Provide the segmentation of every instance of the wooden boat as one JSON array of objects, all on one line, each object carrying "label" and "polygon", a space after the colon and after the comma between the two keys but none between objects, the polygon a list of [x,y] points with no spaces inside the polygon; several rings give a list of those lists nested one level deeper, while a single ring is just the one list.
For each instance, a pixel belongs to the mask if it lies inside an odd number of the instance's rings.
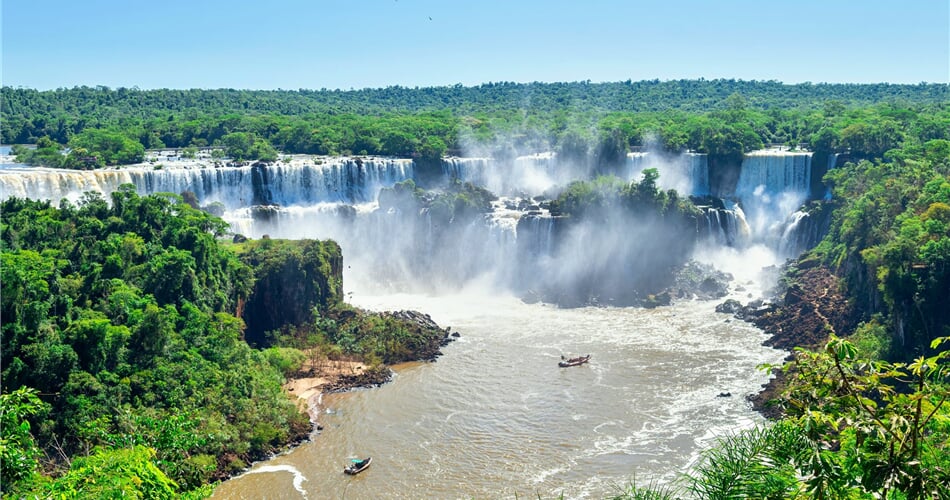
[{"label": "wooden boat", "polygon": [[591,355],[589,354],[587,355],[568,359],[564,359],[562,355],[562,360],[558,364],[559,367],[566,367],[577,366],[586,363],[590,360]]},{"label": "wooden boat", "polygon": [[370,456],[366,458],[361,460],[357,459],[352,459],[353,463],[344,469],[344,473],[351,475],[356,475],[364,470],[369,467],[372,459]]}]

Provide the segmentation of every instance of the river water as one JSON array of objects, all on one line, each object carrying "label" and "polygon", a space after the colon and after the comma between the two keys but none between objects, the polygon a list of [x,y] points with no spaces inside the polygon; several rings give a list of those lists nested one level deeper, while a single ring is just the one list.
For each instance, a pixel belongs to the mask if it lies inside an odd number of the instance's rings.
[{"label": "river water", "polygon": [[[311,441],[288,453],[252,467],[248,473],[219,485],[214,498],[538,498],[605,498],[635,479],[641,484],[668,481],[684,471],[702,448],[723,436],[761,420],[744,399],[769,379],[755,365],[779,362],[786,353],[761,346],[765,335],[754,327],[714,311],[716,302],[689,301],[659,309],[619,308],[560,309],[496,294],[463,294],[435,297],[416,295],[370,295],[357,292],[349,300],[356,305],[377,310],[413,309],[429,313],[438,323],[462,334],[436,363],[416,363],[397,367],[394,381],[379,388],[323,396],[318,421],[325,429]],[[341,471],[351,458],[373,456],[373,466],[356,477],[345,476]],[[592,353],[590,364],[564,369],[557,367],[561,355],[581,355]]]}]

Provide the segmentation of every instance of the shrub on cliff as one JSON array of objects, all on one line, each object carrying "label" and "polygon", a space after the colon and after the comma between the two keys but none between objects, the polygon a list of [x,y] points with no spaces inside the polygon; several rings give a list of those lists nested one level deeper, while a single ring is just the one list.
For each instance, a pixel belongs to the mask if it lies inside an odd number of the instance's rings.
[{"label": "shrub on cliff", "polygon": [[338,244],[331,240],[324,241],[310,240],[281,240],[264,239],[243,243],[241,249],[241,260],[254,269],[254,284],[243,311],[243,317],[247,324],[246,339],[253,344],[266,345],[266,332],[279,330],[286,325],[304,325],[311,321],[314,308],[323,311],[342,301],[342,252]]}]

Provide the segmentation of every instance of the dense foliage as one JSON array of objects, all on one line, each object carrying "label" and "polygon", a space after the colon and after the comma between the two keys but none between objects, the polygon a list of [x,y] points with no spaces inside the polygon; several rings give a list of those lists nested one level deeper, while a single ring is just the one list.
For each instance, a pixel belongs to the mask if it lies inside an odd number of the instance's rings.
[{"label": "dense foliage", "polygon": [[491,211],[491,202],[498,198],[494,194],[483,188],[467,182],[465,183],[455,180],[444,189],[436,191],[427,191],[420,188],[410,179],[396,184],[391,188],[383,188],[378,197],[381,210],[397,209],[407,214],[417,213],[424,210],[430,214],[432,223],[438,226],[445,226],[456,221],[462,226],[478,216]]},{"label": "dense foliage", "polygon": [[551,214],[556,215],[570,215],[576,217],[592,216],[599,217],[608,216],[612,208],[620,208],[622,213],[634,213],[654,215],[662,217],[671,214],[677,216],[697,216],[696,208],[687,198],[683,198],[674,190],[663,191],[656,186],[660,175],[656,169],[650,168],[643,171],[641,180],[627,183],[616,177],[603,176],[591,181],[574,181],[561,191],[551,203]]},{"label": "dense foliage", "polygon": [[[361,359],[370,367],[422,359],[431,359],[440,354],[439,348],[448,333],[420,313],[375,313],[360,310],[344,303],[342,278],[343,258],[340,246],[335,241],[261,239],[234,245],[242,261],[254,268],[257,278],[252,292],[245,306],[244,317],[248,318],[247,341],[258,346],[270,347],[267,352],[289,357],[297,356],[293,351],[306,351],[318,357]],[[295,363],[288,363],[286,372],[294,371]]]},{"label": "dense foliage", "polygon": [[[104,450],[144,446],[155,450],[154,460],[134,450],[117,455],[105,450],[84,463],[75,462],[65,481],[74,475],[90,474],[119,460],[118,469],[154,462],[180,488],[188,491],[308,434],[310,423],[281,389],[282,375],[263,352],[253,350],[242,340],[243,322],[231,314],[251,290],[252,272],[234,253],[219,246],[214,237],[226,230],[225,222],[188,206],[176,195],[138,196],[129,188],[114,193],[110,204],[97,195],[87,194],[78,207],[65,202],[58,208],[44,202],[8,198],[2,205],[2,336],[2,378],[5,395],[3,423],[4,439],[3,492],[43,488],[36,464],[49,471],[61,467],[68,457],[85,455],[99,445]],[[31,396],[14,390],[26,386],[38,391]],[[73,496],[83,496],[83,490],[68,486]],[[51,489],[59,496],[61,484]]]},{"label": "dense foliage", "polygon": [[[43,154],[22,153],[19,161],[57,166],[82,167],[139,161],[138,149],[222,146],[237,160],[274,160],[276,149],[285,153],[386,155],[432,159],[447,153],[488,152],[494,155],[555,150],[565,157],[581,157],[604,170],[630,149],[655,142],[671,151],[690,149],[727,161],[767,143],[806,144],[818,152],[848,149],[860,157],[876,158],[898,143],[908,127],[926,130],[931,139],[948,139],[947,85],[918,85],[786,85],[775,82],[700,81],[536,84],[497,83],[475,87],[399,88],[335,91],[141,90],[84,87],[41,92],[29,89],[2,88],[2,143],[36,143],[44,137],[77,150],[66,160],[52,156],[47,142]],[[920,113],[937,108],[923,120]]]},{"label": "dense foliage", "polygon": [[[0,454],[3,494],[83,498],[105,494],[147,498],[170,498],[181,494],[208,495],[207,484],[310,434],[310,423],[280,386],[286,375],[301,369],[305,349],[323,358],[347,356],[367,362],[384,378],[384,364],[437,356],[447,333],[427,319],[361,312],[342,304],[342,255],[336,242],[263,240],[224,245],[215,238],[229,229],[223,221],[192,207],[176,194],[137,196],[132,186],[123,186],[107,200],[88,192],[77,206],[10,198],[0,205],[3,382]],[[256,343],[270,349],[253,350],[246,341],[241,309],[258,319]]]},{"label": "dense foliage", "polygon": [[888,151],[891,161],[860,161],[830,172],[827,177],[833,187],[833,195],[840,206],[835,212],[831,232],[816,250],[819,257],[844,275],[851,295],[867,314],[883,313],[895,339],[894,357],[906,359],[926,353],[933,338],[950,335],[950,230],[950,140],[930,139],[923,141],[905,141],[904,147]]},{"label": "dense foliage", "polygon": [[335,241],[299,240],[274,240],[268,239],[249,241],[233,247],[239,252],[241,260],[256,270],[257,277],[250,295],[244,307],[243,317],[247,318],[246,340],[257,347],[266,345],[266,334],[279,329],[285,325],[305,325],[311,322],[315,311],[325,311],[343,299],[342,280],[342,250]]},{"label": "dense foliage", "polygon": [[314,310],[313,320],[305,324],[269,332],[268,343],[277,347],[268,351],[291,348],[291,352],[306,352],[321,359],[360,359],[372,369],[381,370],[387,365],[418,360],[431,360],[441,354],[439,348],[447,343],[448,332],[441,329],[428,318],[420,320],[421,314],[412,312],[394,313],[379,313],[360,310],[341,302],[323,313]]},{"label": "dense foliage", "polygon": [[894,101],[925,103],[945,103],[948,89],[945,84],[900,85],[896,84],[784,84],[774,81],[700,80],[617,82],[524,83],[500,82],[467,87],[461,85],[421,88],[392,87],[356,90],[287,90],[265,91],[225,89],[209,90],[181,90],[171,89],[141,90],[133,88],[83,87],[42,91],[25,88],[2,87],[2,107],[7,117],[3,126],[3,143],[13,143],[23,129],[35,136],[75,133],[88,126],[97,128],[126,117],[135,120],[162,118],[181,113],[197,115],[249,114],[262,115],[352,114],[371,115],[386,111],[405,113],[446,110],[462,114],[529,109],[545,113],[569,111],[573,109],[627,112],[663,111],[675,109],[694,112],[704,112],[722,108],[724,99],[736,93],[747,96],[753,106],[760,109],[819,108],[829,101],[839,101],[849,106]]}]

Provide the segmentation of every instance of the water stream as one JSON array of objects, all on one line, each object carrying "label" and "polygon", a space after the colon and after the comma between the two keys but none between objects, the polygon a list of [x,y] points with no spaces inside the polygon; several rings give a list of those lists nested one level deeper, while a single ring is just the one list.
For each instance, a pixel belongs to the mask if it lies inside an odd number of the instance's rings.
[{"label": "water stream", "polygon": [[[769,377],[755,368],[761,362],[778,362],[786,353],[761,346],[765,334],[753,327],[714,312],[714,302],[685,302],[659,309],[617,308],[559,309],[499,295],[469,294],[434,297],[415,295],[367,295],[356,292],[351,302],[374,310],[414,309],[430,313],[436,321],[462,333],[462,339],[446,348],[438,362],[397,366],[395,380],[380,388],[324,396],[318,420],[325,429],[310,442],[288,453],[251,468],[251,472],[219,486],[214,498],[497,498],[532,497],[604,498],[635,479],[668,481],[680,474],[713,439],[761,421],[743,396],[754,393]],[[374,465],[357,477],[341,473],[350,458],[372,456]],[[564,369],[556,367],[561,355],[593,354],[590,364]],[[291,467],[300,473],[302,493],[294,487],[295,476],[283,472]],[[262,467],[287,466],[270,473],[255,473]]]}]

